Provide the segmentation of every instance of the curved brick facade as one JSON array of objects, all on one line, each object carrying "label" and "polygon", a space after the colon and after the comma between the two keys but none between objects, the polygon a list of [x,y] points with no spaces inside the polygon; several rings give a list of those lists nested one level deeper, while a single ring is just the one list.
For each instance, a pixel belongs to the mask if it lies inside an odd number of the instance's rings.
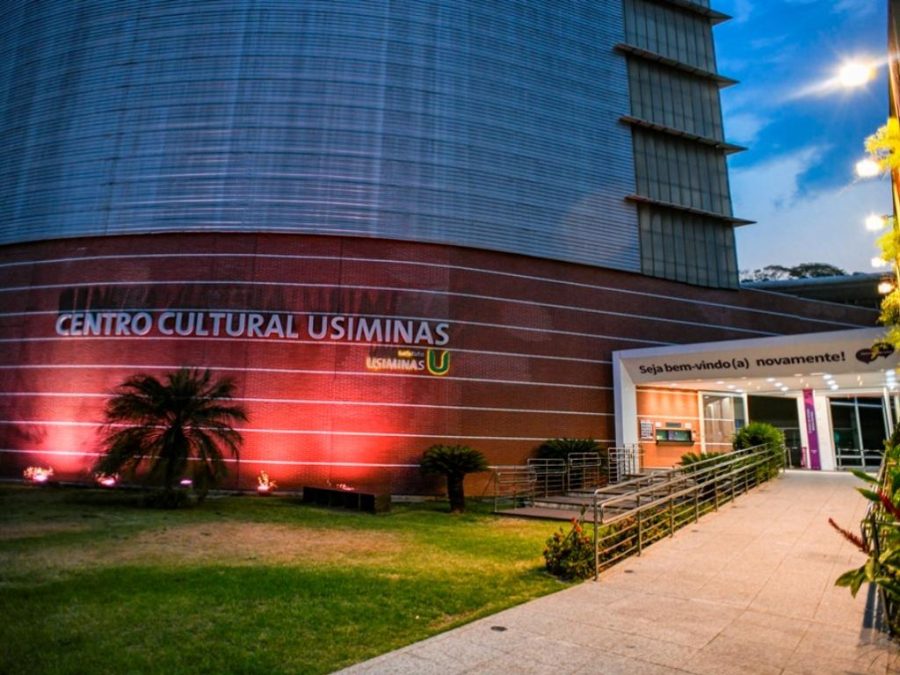
[{"label": "curved brick facade", "polygon": [[0,474],[16,477],[27,464],[52,463],[60,479],[85,479],[98,447],[98,427],[108,390],[136,371],[162,373],[186,364],[233,376],[250,415],[239,472],[241,484],[250,488],[262,469],[286,487],[329,482],[406,492],[424,489],[416,465],[422,450],[434,443],[465,443],[483,450],[492,464],[520,463],[545,438],[591,436],[611,445],[615,437],[610,359],[614,349],[821,331],[874,324],[875,312],[751,291],[714,291],[622,272],[465,248],[354,238],[261,234],[167,234],[66,240],[5,246],[0,272]]}]

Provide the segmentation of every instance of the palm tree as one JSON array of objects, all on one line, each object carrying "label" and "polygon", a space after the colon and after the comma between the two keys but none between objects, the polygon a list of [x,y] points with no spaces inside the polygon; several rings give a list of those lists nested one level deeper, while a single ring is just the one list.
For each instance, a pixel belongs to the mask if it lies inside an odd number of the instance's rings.
[{"label": "palm tree", "polygon": [[488,470],[488,464],[482,453],[467,446],[433,445],[426,450],[420,463],[420,470],[426,474],[438,474],[446,477],[448,496],[452,513],[462,513],[465,509],[464,480],[466,474]]},{"label": "palm tree", "polygon": [[214,379],[208,369],[203,371],[183,367],[165,376],[162,381],[149,374],[134,374],[116,388],[105,409],[105,426],[103,438],[105,453],[96,463],[95,471],[110,474],[126,471],[133,474],[144,461],[149,462],[149,478],[161,480],[166,496],[173,493],[176,482],[184,476],[190,462],[193,485],[202,503],[209,488],[227,473],[222,452],[223,447],[235,457],[239,456],[242,437],[232,426],[235,422],[248,420],[244,407],[231,403],[236,385],[231,378]]}]

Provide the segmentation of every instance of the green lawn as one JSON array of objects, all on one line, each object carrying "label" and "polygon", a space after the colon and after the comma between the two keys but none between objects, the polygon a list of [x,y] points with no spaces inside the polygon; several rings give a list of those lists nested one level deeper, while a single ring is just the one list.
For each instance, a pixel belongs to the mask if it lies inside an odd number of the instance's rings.
[{"label": "green lawn", "polygon": [[211,498],[203,507],[174,511],[141,509],[134,505],[135,495],[122,492],[0,485],[0,673],[327,673],[565,586],[543,572],[541,552],[546,538],[559,526],[553,523],[496,518],[477,505],[465,516],[450,516],[442,504],[396,505],[390,514],[374,516],[302,506],[286,498],[235,497]]}]

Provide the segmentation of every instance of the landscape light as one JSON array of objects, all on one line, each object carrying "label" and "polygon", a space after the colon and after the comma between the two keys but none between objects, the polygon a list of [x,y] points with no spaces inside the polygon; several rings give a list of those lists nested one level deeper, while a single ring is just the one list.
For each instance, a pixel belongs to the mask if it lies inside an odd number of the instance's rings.
[{"label": "landscape light", "polygon": [[54,476],[54,470],[51,466],[46,468],[35,466],[29,466],[24,470],[23,475],[24,479],[33,483],[42,484],[47,482]]},{"label": "landscape light", "polygon": [[119,478],[118,474],[114,474],[110,475],[101,473],[95,474],[95,480],[97,484],[103,487],[111,488],[116,486],[118,482]]},{"label": "landscape light", "polygon": [[894,289],[894,284],[890,281],[884,280],[879,283],[877,287],[878,293],[882,295],[886,295]]},{"label": "landscape light", "polygon": [[256,481],[258,481],[257,490],[258,494],[271,494],[277,486],[276,482],[271,479],[265,471],[260,471]]}]

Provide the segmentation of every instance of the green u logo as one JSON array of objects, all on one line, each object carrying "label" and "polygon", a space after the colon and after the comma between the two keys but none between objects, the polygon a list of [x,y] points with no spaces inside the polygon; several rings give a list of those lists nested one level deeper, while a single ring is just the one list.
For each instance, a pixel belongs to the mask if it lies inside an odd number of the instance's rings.
[{"label": "green u logo", "polygon": [[443,350],[433,350],[429,349],[427,352],[427,369],[430,374],[438,376],[446,375],[449,371],[450,367],[450,355],[449,351]]}]

